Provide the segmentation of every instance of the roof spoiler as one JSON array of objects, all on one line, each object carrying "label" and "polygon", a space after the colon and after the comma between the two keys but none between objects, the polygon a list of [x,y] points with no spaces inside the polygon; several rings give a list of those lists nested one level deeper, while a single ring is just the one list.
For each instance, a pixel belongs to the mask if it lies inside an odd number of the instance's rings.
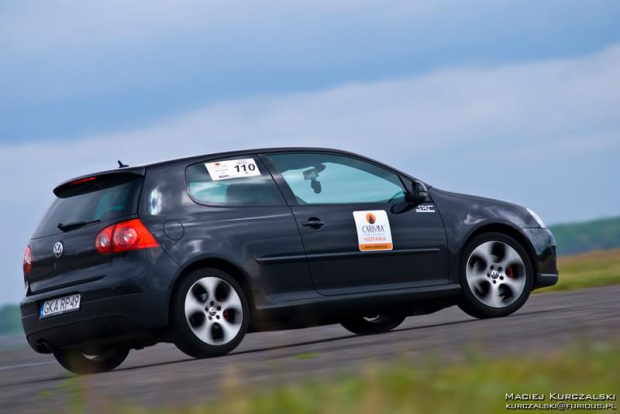
[{"label": "roof spoiler", "polygon": [[121,170],[113,170],[80,176],[64,182],[54,188],[53,192],[57,197],[61,197],[68,192],[73,189],[84,184],[96,184],[98,180],[120,179],[121,181],[123,178],[130,179],[132,175],[133,177],[145,176],[146,167],[134,167],[132,168],[124,168]]}]

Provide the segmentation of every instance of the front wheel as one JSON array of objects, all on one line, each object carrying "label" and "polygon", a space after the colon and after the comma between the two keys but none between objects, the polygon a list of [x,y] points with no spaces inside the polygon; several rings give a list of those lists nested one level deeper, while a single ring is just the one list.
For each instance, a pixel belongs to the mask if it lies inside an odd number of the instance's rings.
[{"label": "front wheel", "polygon": [[116,368],[125,361],[129,353],[129,348],[123,347],[112,347],[95,354],[85,353],[75,350],[64,350],[58,351],[53,354],[57,361],[67,370],[76,374],[92,374],[106,372],[110,371]]},{"label": "front wheel", "polygon": [[471,316],[478,318],[486,318],[507,316],[522,307],[528,298],[532,289],[534,277],[534,271],[533,266],[523,246],[511,237],[500,233],[488,233],[476,237],[469,242],[463,253],[460,278],[462,291],[458,306]]},{"label": "front wheel", "polygon": [[171,319],[174,336],[174,342],[179,349],[187,355],[197,358],[205,358],[227,354],[239,345],[247,330],[249,322],[249,305],[244,291],[234,278],[219,269],[200,269],[191,273],[181,281],[173,296],[171,306]]},{"label": "front wheel", "polygon": [[383,333],[387,332],[397,327],[405,320],[405,316],[387,315],[377,315],[370,317],[355,317],[342,321],[341,325],[346,329],[353,333],[360,335],[365,335]]}]

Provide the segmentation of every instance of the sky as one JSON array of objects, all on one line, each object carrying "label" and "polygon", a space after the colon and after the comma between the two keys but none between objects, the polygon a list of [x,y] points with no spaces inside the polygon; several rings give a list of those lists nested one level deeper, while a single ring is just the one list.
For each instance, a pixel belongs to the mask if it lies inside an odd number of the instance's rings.
[{"label": "sky", "polygon": [[0,241],[0,303],[17,303],[23,294],[22,251],[52,198],[52,187],[68,178],[116,166],[116,159],[131,165],[225,150],[277,146],[322,146],[354,151],[398,167],[439,188],[509,200],[530,207],[551,224],[620,215],[617,166],[620,148],[620,3],[615,0],[567,0],[365,1],[209,1],[205,0],[149,1],[62,1],[32,2],[5,0],[0,3],[0,173],[2,177],[0,215],[5,236]]}]

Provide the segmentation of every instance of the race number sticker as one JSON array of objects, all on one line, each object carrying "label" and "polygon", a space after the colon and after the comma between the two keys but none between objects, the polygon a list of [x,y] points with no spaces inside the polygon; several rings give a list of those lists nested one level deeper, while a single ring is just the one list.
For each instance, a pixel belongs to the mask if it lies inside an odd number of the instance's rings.
[{"label": "race number sticker", "polygon": [[222,161],[208,163],[204,163],[212,180],[215,181],[254,176],[260,176],[261,174],[255,160],[252,158]]},{"label": "race number sticker", "polygon": [[382,210],[374,211],[357,211],[353,212],[357,232],[359,247],[360,251],[368,251],[391,250],[393,249],[392,239],[390,225],[386,211]]}]

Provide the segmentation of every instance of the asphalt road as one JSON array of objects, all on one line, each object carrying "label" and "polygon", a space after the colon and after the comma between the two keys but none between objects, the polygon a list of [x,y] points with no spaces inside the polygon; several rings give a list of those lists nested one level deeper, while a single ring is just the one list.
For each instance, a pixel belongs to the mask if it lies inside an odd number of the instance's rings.
[{"label": "asphalt road", "polygon": [[[84,391],[89,409],[105,412],[110,403],[133,404],[150,407],[180,406],[202,401],[220,392],[225,378],[237,378],[244,388],[265,386],[274,382],[293,381],[308,377],[322,378],[345,372],[357,372],[366,360],[386,362],[397,361],[404,355],[423,355],[431,351],[447,358],[456,358],[472,346],[500,356],[518,353],[545,353],[584,339],[603,341],[620,339],[620,286],[574,292],[533,295],[520,311],[507,318],[487,320],[474,320],[455,307],[431,315],[408,318],[402,326],[387,334],[361,337],[352,335],[338,325],[291,331],[250,334],[232,354],[223,357],[205,360],[195,360],[187,357],[171,345],[165,344],[132,353],[120,368],[110,373],[80,377],[78,385]],[[63,412],[76,386],[75,377],[62,369],[51,356],[37,354],[25,347],[22,338],[0,340],[0,412]]]}]

